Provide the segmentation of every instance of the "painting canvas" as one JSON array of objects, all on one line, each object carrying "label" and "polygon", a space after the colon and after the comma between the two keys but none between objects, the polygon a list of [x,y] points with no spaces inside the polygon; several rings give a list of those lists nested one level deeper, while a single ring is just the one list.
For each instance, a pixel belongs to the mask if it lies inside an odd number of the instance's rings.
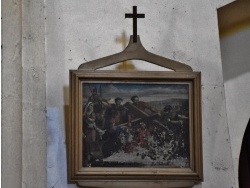
[{"label": "painting canvas", "polygon": [[188,82],[163,82],[159,83],[151,82],[124,82],[126,83],[118,82],[83,81],[81,89],[82,95],[82,167],[129,167],[184,168],[190,168],[190,120],[191,98],[192,85]]}]

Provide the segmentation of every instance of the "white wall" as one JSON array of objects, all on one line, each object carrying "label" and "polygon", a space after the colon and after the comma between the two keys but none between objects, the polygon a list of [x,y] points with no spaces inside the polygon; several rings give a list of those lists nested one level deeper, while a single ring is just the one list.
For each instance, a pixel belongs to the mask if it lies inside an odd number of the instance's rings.
[{"label": "white wall", "polygon": [[[49,138],[48,147],[48,185],[58,187],[69,187],[66,182],[66,167],[65,150],[65,127],[67,124],[67,116],[69,101],[68,91],[69,83],[69,69],[77,69],[81,63],[92,60],[118,52],[122,50],[122,46],[116,43],[115,39],[121,35],[124,30],[127,35],[132,34],[132,20],[123,18],[125,13],[131,13],[133,4],[138,6],[138,13],[145,13],[146,19],[138,19],[138,33],[145,48],[152,52],[187,64],[193,67],[194,71],[202,71],[202,97],[203,149],[204,171],[204,182],[196,187],[210,188],[227,187],[234,187],[234,182],[231,147],[228,130],[226,115],[224,89],[221,60],[217,22],[217,17],[216,8],[227,3],[224,1],[215,1],[197,0],[185,1],[181,0],[169,1],[145,1],[125,0],[121,1],[111,0],[107,2],[95,0],[67,0],[63,1],[55,0],[46,2],[46,53],[47,75],[47,109]],[[143,65],[135,65],[140,67]]]},{"label": "white wall", "polygon": [[22,86],[21,80],[22,80],[21,64],[22,66],[21,55],[21,6],[19,3],[14,7],[11,1],[2,1],[2,7],[10,7],[2,10],[2,62],[3,62],[1,66],[2,70],[1,77],[2,75],[2,91],[1,95],[2,99],[2,108],[1,117],[2,123],[1,127],[2,135],[2,157],[1,155],[2,163],[2,169],[5,169],[4,174],[2,170],[2,185],[8,187],[12,186],[17,188],[21,187],[22,182],[22,178],[21,174],[22,170],[22,135],[16,133],[21,133],[22,129],[22,94],[21,90]]},{"label": "white wall", "polygon": [[240,152],[243,136],[248,122],[250,117],[250,29],[248,28],[232,35],[221,40],[221,49],[222,59],[223,71],[225,86],[226,105],[227,111],[228,122],[230,134],[233,160],[234,168],[234,175],[238,184],[238,169]]},{"label": "white wall", "polygon": [[47,150],[46,145],[46,83],[45,52],[44,14],[44,1],[38,0],[12,0],[14,1],[2,0],[2,7],[2,79],[2,123],[1,127],[2,131],[2,187],[8,188],[31,187],[46,187],[46,154]]}]

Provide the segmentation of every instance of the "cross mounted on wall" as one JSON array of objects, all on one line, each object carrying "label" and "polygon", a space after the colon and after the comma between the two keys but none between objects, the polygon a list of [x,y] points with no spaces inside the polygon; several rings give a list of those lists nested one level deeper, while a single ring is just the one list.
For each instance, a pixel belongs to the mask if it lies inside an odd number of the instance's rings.
[{"label": "cross mounted on wall", "polygon": [[145,18],[145,14],[137,14],[137,6],[133,6],[133,12],[132,14],[126,13],[125,14],[125,18],[133,18],[133,42],[136,43],[137,41],[137,18]]}]

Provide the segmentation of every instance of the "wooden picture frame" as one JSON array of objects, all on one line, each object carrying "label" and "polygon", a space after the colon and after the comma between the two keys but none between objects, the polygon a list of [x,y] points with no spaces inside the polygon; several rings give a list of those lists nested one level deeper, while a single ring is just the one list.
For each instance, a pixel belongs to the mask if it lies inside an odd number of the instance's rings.
[{"label": "wooden picture frame", "polygon": [[[127,187],[132,186],[156,187],[164,185],[175,187],[189,187],[203,179],[202,156],[202,146],[201,105],[201,76],[200,72],[162,72],[144,71],[136,72],[126,72],[83,70],[70,70],[70,125],[68,131],[68,174],[69,182],[76,183],[81,186],[94,187]],[[119,98],[123,107],[118,111],[115,105]],[[138,107],[131,98],[135,99],[136,96],[141,102]],[[102,116],[101,120],[96,117]],[[103,108],[105,112],[100,112]],[[104,123],[100,121],[104,119]]]}]

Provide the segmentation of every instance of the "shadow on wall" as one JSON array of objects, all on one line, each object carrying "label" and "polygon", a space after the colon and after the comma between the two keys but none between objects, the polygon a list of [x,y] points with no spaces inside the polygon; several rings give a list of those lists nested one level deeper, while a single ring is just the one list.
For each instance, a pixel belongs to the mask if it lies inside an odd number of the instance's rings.
[{"label": "shadow on wall", "polygon": [[250,34],[250,28],[245,30],[228,37],[221,40],[221,49],[223,72],[224,81],[226,82],[226,81],[230,80],[247,73],[250,72],[250,62],[249,64],[250,55],[249,51],[250,47],[250,42],[249,38]]},{"label": "shadow on wall", "polygon": [[[64,86],[63,90],[64,96],[64,116],[65,128],[66,144],[67,158],[68,160],[68,144],[69,138],[68,140],[69,133],[68,135],[69,131],[70,121],[69,117],[70,118],[69,99],[69,88],[68,86]],[[67,163],[68,165],[68,161],[67,159]]]},{"label": "shadow on wall", "polygon": [[69,92],[69,88],[68,86],[64,86],[63,88],[64,98],[64,118],[65,128],[66,144],[66,155],[67,171],[67,181],[66,179],[67,185],[66,184],[64,185],[68,188],[76,188],[77,186],[71,182],[68,181],[69,177],[68,179],[69,171],[68,167],[69,161],[69,127],[71,123],[70,122],[70,107],[69,102],[70,104],[69,98],[70,94]]},{"label": "shadow on wall", "polygon": [[250,65],[249,63],[250,55],[249,51],[250,47],[250,42],[249,38],[250,34],[250,0],[238,0],[225,6],[219,9],[218,10],[218,19],[219,29],[221,41],[221,51],[222,55],[224,80],[225,81],[235,78],[250,71]]},{"label": "shadow on wall", "polygon": [[239,188],[249,188],[250,186],[250,119],[249,121],[244,135],[242,144],[241,149],[239,163]]}]

